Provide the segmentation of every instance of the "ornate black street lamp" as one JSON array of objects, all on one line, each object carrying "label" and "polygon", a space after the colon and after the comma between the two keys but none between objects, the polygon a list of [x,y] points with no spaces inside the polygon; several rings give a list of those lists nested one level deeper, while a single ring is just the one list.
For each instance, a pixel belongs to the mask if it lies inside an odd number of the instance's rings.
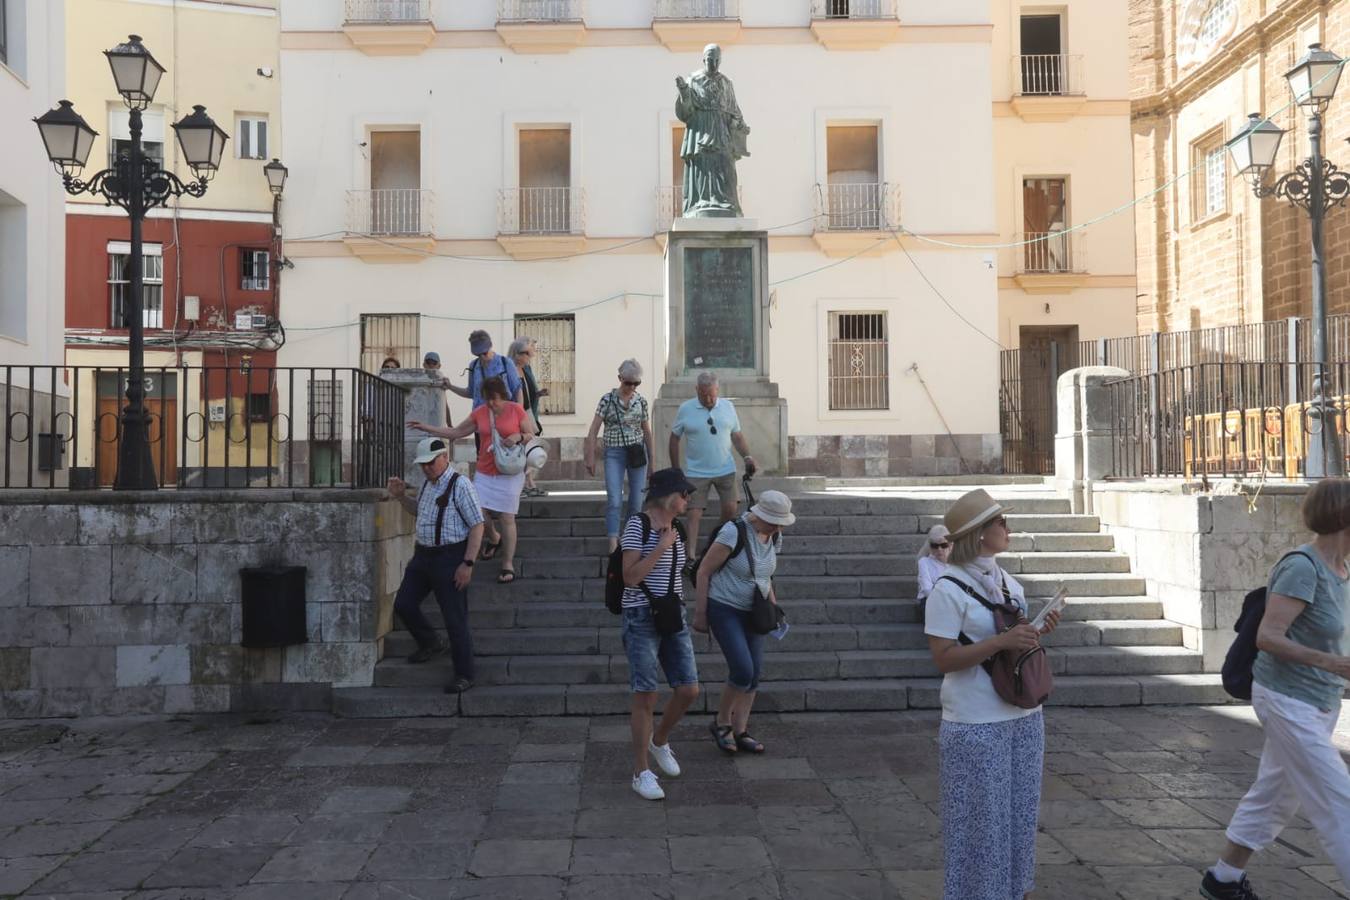
[{"label": "ornate black street lamp", "polygon": [[1324,215],[1350,198],[1350,173],[1343,172],[1322,156],[1323,114],[1336,92],[1344,59],[1314,43],[1305,57],[1285,76],[1297,104],[1308,111],[1310,156],[1270,186],[1264,184],[1266,173],[1273,168],[1284,131],[1257,113],[1251,114],[1248,127],[1226,143],[1238,173],[1249,177],[1257,198],[1277,196],[1305,210],[1310,216],[1312,255],[1312,347],[1315,372],[1308,416],[1316,423],[1306,428],[1305,474],[1311,477],[1344,475],[1344,459],[1337,422],[1339,414],[1333,401],[1326,397],[1326,368],[1328,361],[1327,320],[1324,251]]},{"label": "ornate black street lamp", "polygon": [[66,191],[73,195],[90,192],[125,210],[130,218],[129,296],[123,310],[129,333],[129,372],[126,390],[127,405],[122,411],[115,489],[155,490],[158,486],[148,439],[148,418],[144,404],[145,381],[144,370],[142,224],[148,209],[165,204],[169,196],[203,196],[212,177],[218,171],[228,135],[198,106],[173,126],[185,159],[198,180],[185,183],[172,173],[158,168],[142,149],[142,111],[150,105],[165,70],[144,47],[139,36],[131,34],[127,42],[105,52],[119,93],[130,110],[130,148],[116,158],[111,166],[85,181],[79,178],[97,133],[77,114],[69,100],[60,101],[58,107],[35,119],[50,159],[61,175]]}]

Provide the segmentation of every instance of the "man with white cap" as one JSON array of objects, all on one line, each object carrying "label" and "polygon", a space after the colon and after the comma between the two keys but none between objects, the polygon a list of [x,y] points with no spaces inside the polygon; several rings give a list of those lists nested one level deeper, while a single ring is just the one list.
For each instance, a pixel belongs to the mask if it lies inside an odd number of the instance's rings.
[{"label": "man with white cap", "polygon": [[454,471],[449,464],[449,441],[435,436],[422,439],[413,462],[419,465],[426,479],[415,500],[408,496],[406,482],[396,477],[389,478],[387,488],[391,496],[416,517],[416,546],[396,595],[395,608],[419,647],[407,660],[412,663],[425,663],[445,650],[434,629],[420,610],[420,602],[429,592],[434,593],[446,624],[455,677],[445,688],[446,693],[460,693],[472,687],[475,672],[467,606],[467,590],[484,533],[484,520],[476,491],[469,479]]}]

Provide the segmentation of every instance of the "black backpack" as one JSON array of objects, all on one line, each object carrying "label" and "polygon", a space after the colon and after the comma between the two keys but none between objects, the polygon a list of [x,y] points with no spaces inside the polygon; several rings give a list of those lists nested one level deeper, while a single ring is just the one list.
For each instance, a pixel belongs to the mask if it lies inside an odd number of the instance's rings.
[{"label": "black backpack", "polygon": [[[698,572],[707,553],[716,541],[717,535],[721,528],[720,524],[709,537],[695,561],[690,572],[691,578],[696,581]],[[746,534],[743,520],[738,516],[734,521],[737,526],[737,535],[736,542],[727,559],[723,563],[723,567],[745,547]],[[750,486],[751,476],[745,474],[742,478],[742,488],[746,498],[746,509],[756,503]]]},{"label": "black backpack", "polygon": [[[1256,643],[1258,630],[1266,609],[1267,587],[1263,585],[1247,594],[1244,599],[1241,611],[1234,625],[1234,630],[1237,634],[1227,653],[1221,670],[1222,684],[1227,693],[1237,699],[1250,701],[1252,696],[1253,668],[1258,651]],[[1309,555],[1301,551],[1293,551],[1281,558],[1280,562],[1292,555],[1299,555],[1312,560]]]},{"label": "black backpack", "polygon": [[[623,549],[620,544],[609,556],[606,571],[605,594],[605,606],[613,615],[622,614],[622,598],[626,586],[623,574]],[[651,521],[646,513],[638,513],[642,526],[642,543],[644,548],[651,535]],[[673,523],[680,541],[688,541],[683,525],[678,519]]]}]

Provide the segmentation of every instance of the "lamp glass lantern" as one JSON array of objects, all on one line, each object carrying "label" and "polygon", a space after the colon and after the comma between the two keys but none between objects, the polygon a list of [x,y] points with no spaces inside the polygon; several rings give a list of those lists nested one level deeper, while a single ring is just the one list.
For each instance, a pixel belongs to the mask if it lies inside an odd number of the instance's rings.
[{"label": "lamp glass lantern", "polygon": [[278,196],[282,194],[288,173],[287,167],[274,157],[263,169],[272,193]]},{"label": "lamp glass lantern", "polygon": [[38,125],[49,159],[62,174],[74,174],[85,166],[93,141],[97,134],[73,108],[70,100],[59,100],[59,106],[32,120]]},{"label": "lamp glass lantern", "polygon": [[139,35],[129,35],[128,41],[104,52],[109,62],[117,89],[129,108],[145,110],[153,101],[156,90],[165,70],[143,45]]},{"label": "lamp glass lantern", "polygon": [[179,143],[189,167],[202,181],[209,181],[219,169],[225,143],[229,137],[207,113],[203,105],[195,105],[192,112],[173,125]]},{"label": "lamp glass lantern", "polygon": [[1285,131],[1262,117],[1261,113],[1251,113],[1247,128],[1228,141],[1226,145],[1233,160],[1236,173],[1253,176],[1258,182],[1274,164]]},{"label": "lamp glass lantern", "polygon": [[1302,106],[1323,109],[1335,95],[1340,78],[1343,59],[1333,52],[1322,49],[1321,43],[1311,43],[1307,54],[1284,76],[1297,103]]}]

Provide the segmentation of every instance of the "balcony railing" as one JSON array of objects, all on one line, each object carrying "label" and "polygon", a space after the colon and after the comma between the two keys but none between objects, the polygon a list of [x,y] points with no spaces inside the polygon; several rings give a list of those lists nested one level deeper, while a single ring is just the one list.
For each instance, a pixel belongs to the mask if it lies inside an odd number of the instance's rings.
[{"label": "balcony railing", "polygon": [[1016,249],[1018,274],[1063,274],[1085,272],[1086,262],[1081,243],[1081,236],[1073,233],[1049,232],[1031,232],[1016,235],[1014,239],[1022,245]]},{"label": "balcony railing", "polygon": [[820,231],[883,231],[899,227],[899,192],[895,186],[884,183],[849,183],[816,185],[816,228]]},{"label": "balcony railing", "polygon": [[584,234],[584,190],[565,187],[536,187],[531,188],[505,189],[499,192],[499,234],[510,235]]},{"label": "balcony railing", "polygon": [[893,19],[897,17],[897,7],[896,0],[812,0],[812,19],[835,19],[876,20]]},{"label": "balcony railing", "polygon": [[382,235],[423,235],[432,233],[432,192],[426,189],[394,189],[348,190],[348,230],[359,234]]},{"label": "balcony railing", "polygon": [[657,0],[655,16],[655,20],[705,20],[738,19],[740,15],[740,0]]},{"label": "balcony railing", "polygon": [[[672,226],[674,220],[682,217],[683,204],[682,185],[676,185],[657,187],[657,212],[656,225],[657,233],[667,232]],[[742,186],[738,184],[738,199],[744,208],[744,192]]]},{"label": "balcony railing", "polygon": [[1015,92],[1021,96],[1082,96],[1085,92],[1081,55],[1051,54],[1032,54],[1013,57],[1013,76]]},{"label": "balcony railing", "polygon": [[352,23],[402,23],[430,21],[430,0],[346,0],[345,7],[346,21]]},{"label": "balcony railing", "polygon": [[583,0],[498,0],[498,21],[505,22],[574,22],[583,20]]}]

